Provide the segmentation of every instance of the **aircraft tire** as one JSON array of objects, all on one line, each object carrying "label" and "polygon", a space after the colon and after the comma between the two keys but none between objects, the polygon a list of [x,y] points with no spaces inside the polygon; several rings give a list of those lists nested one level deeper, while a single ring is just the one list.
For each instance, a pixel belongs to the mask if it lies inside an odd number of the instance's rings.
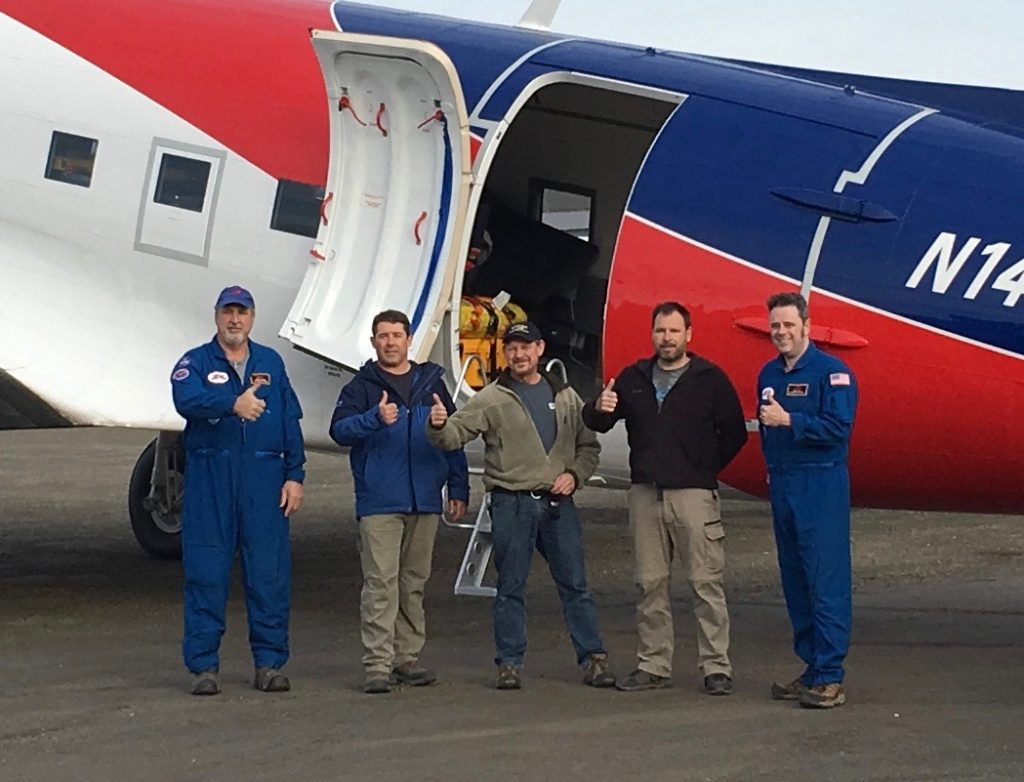
[{"label": "aircraft tire", "polygon": [[180,530],[180,515],[173,513],[166,517],[155,511],[147,510],[145,502],[150,493],[152,482],[152,473],[156,451],[156,439],[141,452],[130,477],[128,504],[130,521],[133,533],[141,547],[150,555],[159,559],[181,559],[182,549]]}]

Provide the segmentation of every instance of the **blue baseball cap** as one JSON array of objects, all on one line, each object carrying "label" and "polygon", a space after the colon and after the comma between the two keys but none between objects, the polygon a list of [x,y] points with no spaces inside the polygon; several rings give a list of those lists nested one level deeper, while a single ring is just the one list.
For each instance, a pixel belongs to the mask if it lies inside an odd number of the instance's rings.
[{"label": "blue baseball cap", "polygon": [[233,304],[243,306],[250,309],[254,309],[254,300],[251,293],[247,290],[239,286],[230,286],[222,290],[219,295],[214,308],[218,310],[224,307]]},{"label": "blue baseball cap", "polygon": [[543,339],[543,335],[537,326],[529,321],[511,324],[504,333],[503,340],[506,343],[513,341],[520,341],[528,343],[536,342]]}]

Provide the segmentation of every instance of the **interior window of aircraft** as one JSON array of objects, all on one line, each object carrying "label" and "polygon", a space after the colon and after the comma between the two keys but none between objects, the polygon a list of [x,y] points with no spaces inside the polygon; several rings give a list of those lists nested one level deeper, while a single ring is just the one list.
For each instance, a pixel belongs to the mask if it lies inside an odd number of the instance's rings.
[{"label": "interior window of aircraft", "polygon": [[594,191],[556,183],[533,180],[530,184],[530,199],[533,216],[545,224],[588,242],[592,232]]},{"label": "interior window of aircraft", "polygon": [[203,211],[207,186],[211,171],[211,162],[165,153],[162,156],[154,198],[155,202],[197,212]]},{"label": "interior window of aircraft", "polygon": [[55,131],[52,137],[45,177],[49,179],[85,187],[90,186],[98,144],[96,139]]},{"label": "interior window of aircraft", "polygon": [[320,221],[320,213],[321,201],[324,196],[324,187],[283,179],[278,184],[270,225],[271,229],[314,238],[317,234]]}]

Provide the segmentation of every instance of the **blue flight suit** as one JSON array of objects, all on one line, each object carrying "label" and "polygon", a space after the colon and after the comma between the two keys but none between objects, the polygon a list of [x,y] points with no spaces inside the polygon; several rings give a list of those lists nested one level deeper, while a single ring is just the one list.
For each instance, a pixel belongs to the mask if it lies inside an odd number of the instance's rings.
[{"label": "blue flight suit", "polygon": [[789,372],[781,356],[765,364],[758,377],[759,404],[767,404],[770,394],[791,415],[791,427],[760,427],[764,455],[767,463],[775,534],[782,585],[794,633],[794,650],[807,666],[800,680],[807,687],[843,681],[843,663],[848,651],[852,616],[852,581],[850,539],[850,485],[848,467],[848,451],[857,402],[857,383],[849,368],[841,361],[811,345]]},{"label": "blue flight suit", "polygon": [[[277,351],[250,341],[243,385],[215,337],[212,341],[187,352],[172,371],[171,380],[175,408],[187,422],[183,437],[186,455],[182,540],[185,578],[183,655],[187,668],[194,673],[219,669],[219,643],[225,629],[225,614],[235,553],[240,549],[251,646],[256,667],[281,668],[287,660],[291,578],[289,524],[280,505],[282,486],[286,480],[303,482],[305,455],[300,427],[301,409]],[[248,422],[233,414],[234,401],[254,382],[262,383],[255,395],[266,402],[266,409],[256,422]]]}]

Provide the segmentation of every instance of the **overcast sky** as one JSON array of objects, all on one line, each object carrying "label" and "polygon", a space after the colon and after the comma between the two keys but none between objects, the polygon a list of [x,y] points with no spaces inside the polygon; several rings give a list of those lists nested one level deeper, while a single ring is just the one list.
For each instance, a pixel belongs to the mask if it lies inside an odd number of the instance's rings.
[{"label": "overcast sky", "polygon": [[[1024,90],[1024,2],[1013,0],[793,0],[563,0],[552,29],[562,33],[783,64],[936,81],[1010,87]],[[364,0],[371,4],[514,25],[529,5],[527,0]]]}]

